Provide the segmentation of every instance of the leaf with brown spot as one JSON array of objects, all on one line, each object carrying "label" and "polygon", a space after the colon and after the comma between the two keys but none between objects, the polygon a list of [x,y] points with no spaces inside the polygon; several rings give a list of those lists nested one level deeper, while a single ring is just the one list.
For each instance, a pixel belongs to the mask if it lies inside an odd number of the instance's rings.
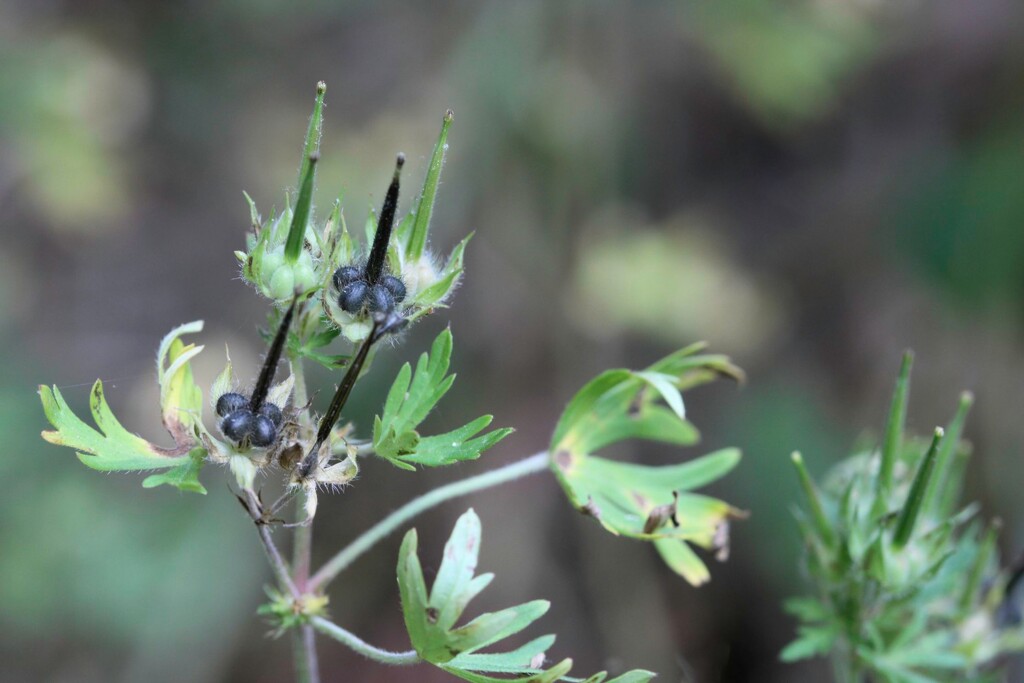
[{"label": "leaf with brown spot", "polygon": [[741,516],[741,511],[723,502],[691,491],[723,477],[740,461],[740,452],[729,448],[680,464],[656,467],[610,460],[594,455],[606,447],[628,439],[652,440],[678,445],[691,445],[699,439],[696,429],[686,420],[681,391],[724,374],[740,379],[743,373],[723,356],[698,354],[704,347],[697,344],[669,356],[639,372],[621,369],[607,371],[584,386],[570,402],[557,425],[550,448],[552,469],[572,503],[578,510],[595,518],[611,533],[654,541],[669,566],[696,585],[708,580],[707,569],[688,544],[719,551],[726,545],[720,542],[722,529],[727,519]]}]

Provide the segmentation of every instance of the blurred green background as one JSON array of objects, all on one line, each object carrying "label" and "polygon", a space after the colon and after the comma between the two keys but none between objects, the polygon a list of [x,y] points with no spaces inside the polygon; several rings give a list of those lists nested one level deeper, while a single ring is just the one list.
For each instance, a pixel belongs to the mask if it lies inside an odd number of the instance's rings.
[{"label": "blurred green background", "polygon": [[[639,367],[693,340],[706,339],[749,371],[747,386],[718,385],[689,394],[688,411],[705,438],[698,453],[734,444],[746,452],[740,468],[713,491],[753,513],[733,530],[733,555],[701,590],[686,586],[646,545],[609,537],[568,507],[551,477],[536,478],[436,510],[418,521],[428,577],[456,515],[472,503],[484,522],[481,568],[498,574],[480,609],[543,597],[555,602],[540,631],[560,634],[552,656],[574,656],[578,671],[650,667],[666,681],[822,681],[826,666],[782,666],[775,658],[794,630],[778,603],[800,586],[797,537],[789,515],[797,492],[787,455],[800,448],[816,474],[845,454],[865,426],[880,430],[902,348],[917,351],[909,424],[922,433],[949,419],[961,388],[978,395],[966,434],[975,445],[968,492],[1006,522],[1002,551],[1012,558],[1024,547],[1024,521],[1019,504],[1024,436],[1024,7],[1018,0],[826,0],[611,3],[597,0],[560,2],[166,2],[8,0],[0,5],[0,426],[4,493],[0,498],[0,681],[283,681],[291,677],[288,639],[272,640],[254,611],[269,576],[252,528],[232,499],[223,470],[206,472],[207,497],[140,488],[138,476],[101,476],[38,438],[45,423],[34,386],[53,382],[80,408],[96,376],[125,424],[144,435],[160,435],[152,362],[157,342],[171,326],[200,317],[207,322],[197,373],[211,382],[229,343],[236,369],[255,375],[266,305],[240,282],[232,250],[241,247],[248,220],[243,188],[266,214],[294,178],[317,79],[329,83],[317,202],[324,208],[341,192],[354,225],[382,198],[396,151],[408,153],[407,186],[420,182],[445,108],[456,112],[432,238],[441,253],[471,229],[466,279],[452,306],[416,328],[356,391],[352,417],[366,426],[397,364],[417,354],[450,320],[459,379],[433,422],[450,428],[483,408],[519,431],[480,461],[416,475],[368,462],[354,487],[322,501],[315,535],[320,559],[416,492],[544,448],[563,402],[588,378],[609,365]],[[335,586],[330,607],[336,621],[380,646],[405,649],[394,572],[398,536],[358,562]],[[439,681],[448,679],[429,667],[387,671],[325,640],[319,648],[325,681]],[[640,447],[619,456],[657,462],[680,454]]]}]

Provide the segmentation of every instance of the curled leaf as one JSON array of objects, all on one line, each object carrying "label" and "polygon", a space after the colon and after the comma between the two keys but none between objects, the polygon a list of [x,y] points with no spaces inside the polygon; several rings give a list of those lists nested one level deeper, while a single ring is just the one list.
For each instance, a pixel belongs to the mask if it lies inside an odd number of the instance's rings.
[{"label": "curled leaf", "polygon": [[573,505],[612,533],[651,541],[671,568],[696,586],[711,578],[706,566],[688,544],[717,551],[719,559],[728,555],[728,520],[745,514],[728,503],[690,491],[721,478],[739,463],[740,451],[728,448],[681,464],[656,467],[609,460],[594,455],[598,450],[627,439],[637,438],[681,445],[697,443],[698,431],[686,420],[681,390],[723,375],[741,379],[743,373],[723,356],[697,354],[703,347],[697,344],[667,357],[643,371],[611,370],[599,375],[580,390],[567,406],[555,430],[551,448],[551,466]]}]

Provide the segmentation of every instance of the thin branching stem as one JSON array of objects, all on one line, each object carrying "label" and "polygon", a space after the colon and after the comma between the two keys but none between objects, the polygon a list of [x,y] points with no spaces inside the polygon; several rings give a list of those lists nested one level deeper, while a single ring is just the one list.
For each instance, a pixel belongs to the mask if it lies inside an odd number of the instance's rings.
[{"label": "thin branching stem", "polygon": [[257,530],[275,577],[282,588],[295,598],[299,598],[301,594],[292,579],[288,567],[274,542],[268,525],[260,522],[260,515],[261,506],[255,493],[250,489],[245,489],[244,493],[247,506],[251,517],[256,524]]},{"label": "thin branching stem", "polygon": [[312,617],[311,622],[312,628],[342,643],[358,653],[370,659],[389,665],[412,665],[423,661],[415,651],[395,652],[381,649],[367,643],[354,634],[328,620],[321,617]]},{"label": "thin branching stem", "polygon": [[548,466],[549,454],[545,451],[490,471],[442,486],[412,500],[393,512],[361,535],[330,559],[307,583],[308,592],[320,591],[343,570],[377,543],[419,514],[446,501],[511,481],[527,475],[544,471]]}]

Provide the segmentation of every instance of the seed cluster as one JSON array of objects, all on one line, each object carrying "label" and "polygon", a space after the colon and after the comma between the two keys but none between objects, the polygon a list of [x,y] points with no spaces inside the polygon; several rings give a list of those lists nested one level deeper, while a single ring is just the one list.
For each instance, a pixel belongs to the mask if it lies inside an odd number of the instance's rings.
[{"label": "seed cluster", "polygon": [[251,397],[247,398],[238,392],[228,392],[219,397],[215,405],[216,414],[221,418],[220,429],[225,436],[239,446],[266,448],[276,441],[284,417],[279,406],[266,400],[284,348],[288,332],[298,300],[297,296],[284,315],[267,355]]},{"label": "seed cluster", "polygon": [[397,208],[400,173],[405,161],[404,155],[398,154],[395,171],[384,200],[370,253],[365,264],[362,268],[351,265],[341,267],[333,274],[333,283],[339,294],[338,305],[348,313],[357,314],[367,307],[371,313],[391,313],[405,298],[407,291],[403,280],[385,272],[385,262]]},{"label": "seed cluster", "polygon": [[388,313],[394,310],[395,306],[403,301],[406,295],[406,287],[400,279],[391,275],[384,275],[375,283],[370,283],[367,279],[365,272],[354,266],[344,266],[334,273],[333,282],[340,295],[338,301],[340,307],[347,312],[356,314],[366,307],[372,312]]},{"label": "seed cluster", "polygon": [[223,434],[233,441],[240,444],[247,439],[251,446],[263,448],[270,446],[276,439],[283,417],[281,409],[273,403],[265,402],[254,412],[252,408],[250,399],[239,393],[232,392],[222,395],[218,400],[216,406],[216,414],[222,418],[220,428]]}]

